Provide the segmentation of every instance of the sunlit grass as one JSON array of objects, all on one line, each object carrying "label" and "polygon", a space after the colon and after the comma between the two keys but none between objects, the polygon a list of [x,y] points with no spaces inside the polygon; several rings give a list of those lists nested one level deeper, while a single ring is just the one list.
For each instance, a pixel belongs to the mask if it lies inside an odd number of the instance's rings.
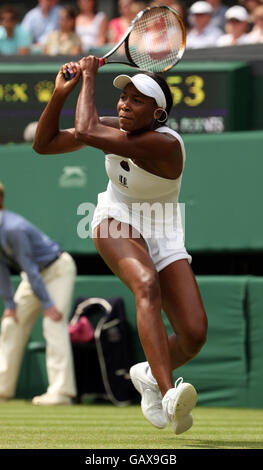
[{"label": "sunlit grass", "polygon": [[194,425],[188,432],[178,436],[174,435],[170,426],[162,430],[156,429],[147,422],[142,415],[139,404],[126,407],[119,407],[109,404],[97,404],[48,407],[33,406],[30,402],[19,400],[13,400],[6,403],[0,403],[0,449],[263,449],[263,410],[227,408],[214,408],[198,407],[193,411]]}]

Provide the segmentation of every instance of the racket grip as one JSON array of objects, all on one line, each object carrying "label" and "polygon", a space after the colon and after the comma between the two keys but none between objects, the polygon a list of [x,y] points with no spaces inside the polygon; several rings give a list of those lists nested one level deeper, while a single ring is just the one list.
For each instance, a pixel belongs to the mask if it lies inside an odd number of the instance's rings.
[{"label": "racket grip", "polygon": [[69,80],[73,78],[76,74],[74,72],[73,74],[69,72],[68,68],[66,72],[67,73],[63,73],[63,76],[65,80]]},{"label": "racket grip", "polygon": [[[69,72],[68,68],[66,72],[67,73],[63,73],[63,76],[65,80],[69,80],[73,78],[76,74],[74,72],[73,74]],[[99,58],[99,63],[98,68],[103,67],[101,66],[105,65],[105,62],[103,58]]]},{"label": "racket grip", "polygon": [[99,63],[98,68],[99,68],[105,65],[105,62],[103,58],[99,58],[98,61],[99,59]]}]

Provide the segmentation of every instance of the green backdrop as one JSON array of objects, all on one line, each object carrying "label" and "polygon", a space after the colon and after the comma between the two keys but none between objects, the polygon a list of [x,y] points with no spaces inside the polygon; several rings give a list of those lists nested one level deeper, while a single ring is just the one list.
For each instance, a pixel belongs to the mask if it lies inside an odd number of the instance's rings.
[{"label": "green backdrop", "polygon": [[[176,371],[173,377],[183,376],[184,380],[193,383],[198,391],[198,404],[206,406],[231,406],[259,408],[263,407],[263,375],[262,371],[263,343],[263,323],[262,319],[263,291],[263,278],[236,276],[197,276],[197,280],[208,318],[208,330],[207,341],[200,353],[190,362]],[[132,347],[132,354],[134,362],[144,360],[144,354],[139,341],[136,324],[135,303],[133,295],[115,276],[78,276],[74,293],[74,299],[79,296],[95,297],[107,297],[121,296],[124,300]],[[43,343],[41,314],[35,324],[25,354],[17,389],[17,397],[29,398],[44,391],[47,383],[44,352],[39,352],[38,343]],[[164,316],[167,332],[171,333],[171,328]],[[18,282],[18,277],[13,277],[14,287]],[[3,305],[0,301],[0,313]]]},{"label": "green backdrop", "polygon": [[[263,242],[263,220],[261,216],[263,195],[262,175],[263,171],[262,149],[263,145],[263,131],[227,133],[219,135],[194,135],[184,136],[187,157],[180,198],[180,202],[185,204],[185,235],[187,249],[192,252],[211,251],[253,251],[262,250]],[[96,202],[98,193],[105,190],[107,183],[103,153],[97,149],[86,148],[74,153],[52,156],[40,156],[33,151],[30,144],[0,145],[0,179],[6,187],[6,206],[11,210],[21,213],[49,235],[59,241],[64,249],[74,253],[96,253],[95,248],[90,237],[90,221]]]}]

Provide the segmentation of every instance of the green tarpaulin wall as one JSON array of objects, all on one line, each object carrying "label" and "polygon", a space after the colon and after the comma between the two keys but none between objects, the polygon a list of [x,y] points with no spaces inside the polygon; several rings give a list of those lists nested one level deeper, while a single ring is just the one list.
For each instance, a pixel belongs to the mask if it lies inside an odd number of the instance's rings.
[{"label": "green tarpaulin wall", "polygon": [[[187,248],[192,252],[255,250],[261,250],[263,245],[263,219],[261,215],[263,195],[262,175],[263,171],[263,131],[242,133],[227,133],[216,135],[184,136],[187,158],[180,198],[180,202],[185,204],[185,235]],[[19,145],[0,146],[0,180],[6,185],[6,206],[11,210],[21,213],[49,235],[59,241],[64,249],[74,253],[96,253],[95,247],[90,237],[90,221],[97,199],[97,194],[106,188],[107,180],[104,164],[104,157],[101,151],[89,148],[74,153],[52,156],[38,156],[27,143]]]}]

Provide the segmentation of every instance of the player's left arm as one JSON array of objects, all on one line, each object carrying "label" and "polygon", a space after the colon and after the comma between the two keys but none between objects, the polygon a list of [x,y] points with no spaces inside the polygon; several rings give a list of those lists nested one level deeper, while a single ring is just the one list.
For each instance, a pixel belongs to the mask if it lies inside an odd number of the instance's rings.
[{"label": "player's left arm", "polygon": [[[76,75],[71,80],[67,81],[64,78],[65,66],[62,66],[58,74],[56,79],[54,91],[50,100],[40,117],[36,131],[33,144],[33,149],[40,154],[59,154],[76,151],[86,146],[87,144],[76,137],[75,127],[62,130],[59,126],[60,115],[67,97],[74,88],[79,80],[80,74],[79,65],[74,63],[71,67],[70,71]],[[117,117],[107,117],[98,118],[100,123],[104,126],[110,127],[119,128],[119,121]]]},{"label": "player's left arm", "polygon": [[105,125],[99,118],[94,99],[95,91],[95,79],[98,66],[98,58],[91,56],[81,59],[80,64],[82,68],[82,84],[76,108],[75,123],[75,132],[76,138],[86,144],[104,151],[125,157],[140,160],[161,160],[167,165],[172,165],[177,175],[181,174],[182,168],[182,155],[180,142],[174,136],[153,131],[134,133],[123,132],[119,127]]},{"label": "player's left arm", "polygon": [[62,66],[59,71],[56,78],[54,90],[52,96],[40,117],[36,131],[33,144],[33,149],[40,154],[57,154],[71,152],[80,149],[86,145],[85,143],[79,141],[76,137],[74,128],[70,129],[62,130],[59,129],[59,122],[62,109],[67,98],[78,83],[81,73],[78,63],[74,63],[70,68],[74,69],[75,76],[71,80],[66,81],[63,75],[66,66]]}]

